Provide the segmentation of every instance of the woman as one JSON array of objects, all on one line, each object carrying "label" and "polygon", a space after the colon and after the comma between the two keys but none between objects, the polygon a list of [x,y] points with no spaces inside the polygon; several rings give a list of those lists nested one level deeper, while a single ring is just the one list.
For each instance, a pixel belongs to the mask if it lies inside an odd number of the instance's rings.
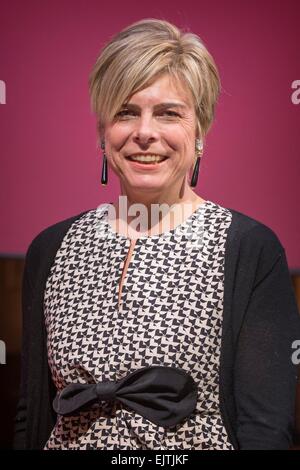
[{"label": "woman", "polygon": [[[293,341],[300,338],[300,323],[283,246],[270,228],[243,214],[199,197],[195,192],[204,139],[212,123],[220,86],[218,72],[212,57],[196,34],[185,33],[166,21],[150,19],[135,23],[119,33],[104,47],[90,76],[91,101],[98,118],[99,135],[103,154],[102,185],[108,182],[108,167],[119,176],[122,198],[77,215],[47,228],[34,239],[27,252],[23,282],[24,339],[23,345],[21,392],[16,421],[15,448],[76,449],[288,449],[292,440],[297,372],[291,358]],[[162,204],[167,209],[153,221],[151,210]],[[141,214],[137,225],[136,208]]]}]

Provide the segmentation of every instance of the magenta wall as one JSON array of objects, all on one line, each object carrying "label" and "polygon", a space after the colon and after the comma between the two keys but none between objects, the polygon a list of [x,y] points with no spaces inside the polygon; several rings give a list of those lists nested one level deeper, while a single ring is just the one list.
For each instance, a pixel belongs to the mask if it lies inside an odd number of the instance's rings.
[{"label": "magenta wall", "polygon": [[223,89],[213,127],[207,139],[197,191],[202,197],[251,216],[270,226],[278,235],[287,252],[290,268],[300,268],[299,227],[300,79],[300,1],[267,0],[205,1],[152,0],[148,5],[141,1],[107,2],[92,0],[45,0],[33,1],[2,0],[0,4],[0,95],[1,213],[0,254],[24,254],[32,238],[44,228],[60,220],[114,199],[119,193],[118,180],[110,174],[110,183],[107,188],[100,186],[101,157],[96,147],[95,119],[90,110],[88,91],[88,76],[103,43],[122,28],[133,22],[146,17],[154,17],[168,20],[199,34],[213,55],[219,67]]}]

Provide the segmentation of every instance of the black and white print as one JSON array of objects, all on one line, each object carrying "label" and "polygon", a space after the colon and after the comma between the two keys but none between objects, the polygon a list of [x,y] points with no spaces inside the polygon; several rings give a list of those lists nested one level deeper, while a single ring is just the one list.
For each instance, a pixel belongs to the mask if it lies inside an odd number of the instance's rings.
[{"label": "black and white print", "polygon": [[187,449],[194,450],[233,449],[222,420],[219,405],[219,369],[223,308],[225,242],[232,215],[229,210],[207,199],[183,224],[168,232],[158,235],[141,237],[137,240],[124,281],[120,309],[118,305],[118,290],[123,268],[130,245],[130,239],[113,231],[108,221],[108,204],[89,211],[74,222],[66,234],[58,251],[48,277],[44,294],[44,311],[47,334],[48,359],[54,383],[59,391],[72,382],[91,383],[107,380],[118,380],[136,369],[152,365],[179,367],[189,372],[198,385],[198,400],[195,412],[178,425],[166,429],[152,423],[117,401],[96,403],[86,410],[71,416],[59,416],[44,449],[77,449],[140,450]]}]

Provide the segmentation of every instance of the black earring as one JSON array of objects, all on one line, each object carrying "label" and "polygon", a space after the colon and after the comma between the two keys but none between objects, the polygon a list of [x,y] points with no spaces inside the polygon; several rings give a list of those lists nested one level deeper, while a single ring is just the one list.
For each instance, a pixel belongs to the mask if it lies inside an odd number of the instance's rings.
[{"label": "black earring", "polygon": [[200,162],[203,150],[203,144],[201,140],[200,139],[196,139],[196,147],[197,157],[196,162],[194,167],[190,185],[192,187],[196,187],[198,179],[200,164]]},{"label": "black earring", "polygon": [[105,154],[105,146],[104,142],[101,142],[101,148],[103,152],[103,161],[102,166],[101,183],[103,185],[107,185],[108,179],[108,171],[107,162],[107,158]]}]

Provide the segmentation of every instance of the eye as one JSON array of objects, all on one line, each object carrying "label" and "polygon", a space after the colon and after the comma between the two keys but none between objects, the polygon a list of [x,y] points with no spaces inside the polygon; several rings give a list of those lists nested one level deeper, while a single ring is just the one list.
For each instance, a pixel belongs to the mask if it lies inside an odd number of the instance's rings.
[{"label": "eye", "polygon": [[167,111],[164,111],[161,113],[171,117],[180,117],[180,115],[179,114],[175,112],[170,110],[165,110]]},{"label": "eye", "polygon": [[[136,111],[125,108],[118,112],[115,116],[117,118],[125,118],[136,115]],[[159,115],[170,117],[170,118],[175,117],[181,117],[177,112],[169,110],[164,110],[160,112]]]},{"label": "eye", "polygon": [[116,117],[125,117],[129,115],[134,115],[134,111],[132,110],[124,109],[120,111],[116,114]]}]

